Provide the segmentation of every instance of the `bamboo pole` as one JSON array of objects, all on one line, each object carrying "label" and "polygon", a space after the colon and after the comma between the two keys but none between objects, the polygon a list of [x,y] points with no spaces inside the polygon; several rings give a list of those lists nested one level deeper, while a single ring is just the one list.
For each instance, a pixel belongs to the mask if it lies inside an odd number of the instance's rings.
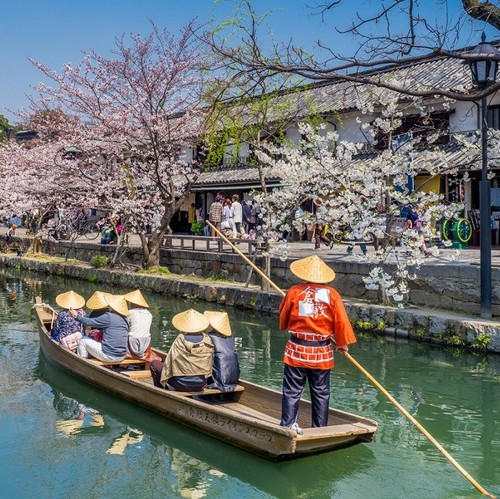
[{"label": "bamboo pole", "polygon": [[218,235],[222,239],[235,251],[241,256],[243,260],[249,264],[259,275],[263,278],[276,290],[284,296],[284,292],[263,272],[243,253],[210,222],[206,221],[207,225],[213,229]]},{"label": "bamboo pole", "polygon": [[[431,434],[387,391],[384,387],[347,352],[339,352],[344,356],[360,371],[364,374],[373,385],[380,390],[399,411],[418,429],[461,474],[482,494],[493,499],[497,497],[488,492],[453,458]],[[269,284],[283,296],[286,294],[250,260],[217,229],[210,222],[206,222],[210,227],[214,229],[216,233],[240,255],[247,263],[253,267],[256,272],[269,282]]]},{"label": "bamboo pole", "polygon": [[370,381],[377,388],[391,401],[402,414],[416,426],[419,431],[427,437],[430,441],[453,466],[482,494],[491,498],[497,498],[488,492],[463,468],[421,424],[400,404],[396,400],[374,377],[370,374],[347,352],[341,353],[354,364]]}]

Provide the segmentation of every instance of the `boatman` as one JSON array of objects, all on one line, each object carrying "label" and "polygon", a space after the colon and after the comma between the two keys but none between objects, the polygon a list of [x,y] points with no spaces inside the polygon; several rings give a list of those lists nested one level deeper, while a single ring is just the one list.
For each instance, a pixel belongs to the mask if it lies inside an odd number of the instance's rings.
[{"label": "boatman", "polygon": [[295,430],[300,434],[301,430],[297,422],[299,403],[306,381],[309,381],[312,403],[312,427],[328,426],[328,420],[330,389],[330,371],[334,366],[334,354],[332,341],[336,342],[336,351],[348,352],[348,345],[357,341],[341,298],[338,292],[327,284],[335,279],[335,272],[316,255],[292,262],[290,269],[293,274],[305,282],[292,286],[287,293],[280,305],[280,329],[288,331],[290,338],[285,347],[281,426]]}]

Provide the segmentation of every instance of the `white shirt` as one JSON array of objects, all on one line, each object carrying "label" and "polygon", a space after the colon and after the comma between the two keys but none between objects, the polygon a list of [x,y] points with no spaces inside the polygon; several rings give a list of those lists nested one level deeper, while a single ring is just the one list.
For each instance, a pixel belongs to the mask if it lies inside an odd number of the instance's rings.
[{"label": "white shirt", "polygon": [[143,308],[131,308],[128,312],[127,321],[129,324],[129,337],[140,338],[150,337],[150,329],[152,322],[152,315],[147,309]]},{"label": "white shirt", "polygon": [[152,320],[152,314],[146,308],[131,308],[128,313],[127,320],[129,327],[128,342],[129,350],[135,355],[140,358],[144,357],[146,351],[150,343],[151,338],[150,331]]},{"label": "white shirt", "polygon": [[238,201],[234,201],[232,205],[233,210],[234,214],[234,219],[235,223],[242,223],[242,206]]}]

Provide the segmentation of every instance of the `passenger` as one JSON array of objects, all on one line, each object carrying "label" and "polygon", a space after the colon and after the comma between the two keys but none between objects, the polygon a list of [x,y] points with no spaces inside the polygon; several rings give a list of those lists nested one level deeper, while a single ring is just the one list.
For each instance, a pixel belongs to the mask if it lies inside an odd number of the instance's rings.
[{"label": "passenger", "polygon": [[84,325],[100,329],[103,334],[102,343],[95,340],[89,337],[82,338],[78,346],[78,355],[84,358],[89,358],[89,355],[103,361],[115,361],[119,362],[125,358],[127,352],[128,334],[128,324],[126,317],[128,314],[127,303],[123,296],[113,295],[106,295],[105,300],[109,308],[100,317],[88,318],[83,316],[74,310],[70,310],[71,315]]},{"label": "passenger", "polygon": [[[102,315],[108,311],[109,307],[106,301],[106,296],[110,296],[112,294],[100,291],[95,291],[92,296],[88,299],[86,304],[87,308],[91,310],[89,317],[94,318],[98,317]],[[86,332],[86,335],[97,341],[102,342],[103,335],[101,330],[96,328],[90,330]]]},{"label": "passenger", "polygon": [[151,338],[150,330],[152,322],[152,315],[148,309],[149,307],[141,292],[138,289],[123,296],[129,305],[129,312],[127,317],[127,321],[129,325],[128,342],[129,353],[138,358],[145,358],[148,350],[150,346]]},{"label": "passenger", "polygon": [[70,309],[75,309],[84,316],[83,306],[85,305],[85,300],[83,297],[71,290],[67,292],[60,294],[56,297],[56,302],[63,310],[59,312],[51,331],[51,337],[60,343],[66,348],[70,350],[75,350],[79,342],[83,335],[83,325],[75,320],[70,313]]},{"label": "passenger", "polygon": [[279,327],[291,335],[286,345],[284,356],[284,371],[281,426],[301,432],[297,422],[300,399],[307,380],[309,384],[312,404],[312,427],[322,427],[328,425],[330,389],[330,372],[334,365],[333,339],[336,345],[336,350],[342,353],[348,351],[348,345],[357,342],[340,295],[335,289],[326,284],[335,279],[335,272],[316,255],[291,262],[290,271],[304,282],[294,285],[289,289],[280,305]]},{"label": "passenger", "polygon": [[212,374],[214,346],[209,336],[204,332],[209,326],[209,321],[204,315],[192,309],[173,316],[172,325],[181,332],[174,341],[163,363],[159,361],[151,361],[150,368],[154,385],[160,388],[170,389],[187,392],[198,392],[203,390],[207,384],[207,378]]},{"label": "passenger", "polygon": [[211,388],[216,388],[224,392],[230,391],[234,391],[238,383],[240,372],[234,337],[232,335],[228,314],[225,312],[209,311],[205,311],[204,314],[209,321],[212,330],[208,333],[214,345],[214,355],[212,375],[212,381],[208,387]]},{"label": "passenger", "polygon": [[9,228],[6,233],[6,243],[10,244],[12,242],[13,238],[14,235],[15,237],[15,231],[17,227],[16,224],[12,224]]}]

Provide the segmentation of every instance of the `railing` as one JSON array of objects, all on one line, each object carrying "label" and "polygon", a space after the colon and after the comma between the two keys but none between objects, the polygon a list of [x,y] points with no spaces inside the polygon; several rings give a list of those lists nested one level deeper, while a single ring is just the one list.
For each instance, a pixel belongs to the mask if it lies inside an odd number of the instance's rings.
[{"label": "railing", "polygon": [[[197,236],[176,234],[174,235],[166,235],[164,238],[163,247],[170,249],[188,249],[196,251],[203,251],[230,252],[234,253],[234,251],[228,244],[218,237]],[[237,238],[235,239],[229,239],[232,244],[239,246],[241,251],[251,254],[258,253],[262,248],[261,242],[253,239],[243,239]]]}]

